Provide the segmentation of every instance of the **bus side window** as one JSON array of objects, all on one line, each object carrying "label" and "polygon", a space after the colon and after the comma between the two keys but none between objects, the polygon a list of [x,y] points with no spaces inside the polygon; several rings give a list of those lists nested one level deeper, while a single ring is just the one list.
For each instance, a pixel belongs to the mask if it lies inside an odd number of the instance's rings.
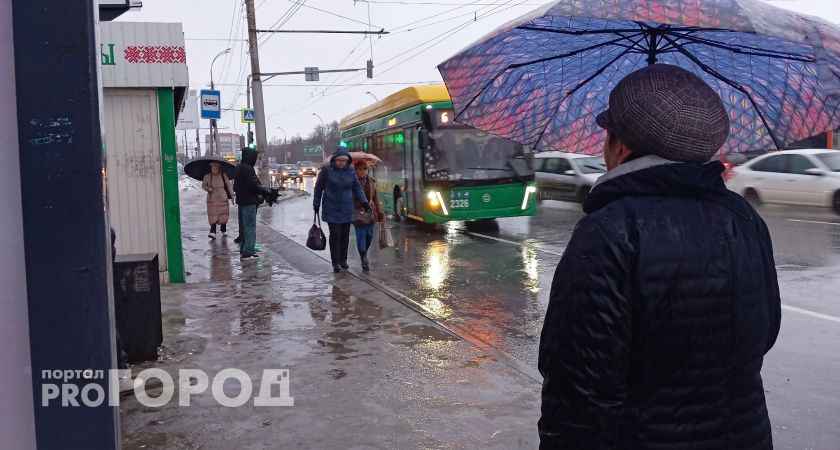
[{"label": "bus side window", "polygon": [[534,158],[533,163],[533,170],[543,172],[544,170],[543,171],[544,164],[546,160],[545,158]]}]

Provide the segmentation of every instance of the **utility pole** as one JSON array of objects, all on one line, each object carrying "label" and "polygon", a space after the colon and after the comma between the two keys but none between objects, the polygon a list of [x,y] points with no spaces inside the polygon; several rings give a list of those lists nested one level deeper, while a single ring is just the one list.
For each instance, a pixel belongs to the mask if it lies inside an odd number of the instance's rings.
[{"label": "utility pole", "polygon": [[262,162],[258,174],[263,184],[268,184],[268,166],[264,160],[265,154],[267,147],[267,135],[264,104],[261,74],[260,72],[255,11],[254,0],[245,0],[248,26],[248,35],[252,74],[252,86],[253,102],[255,113],[255,129],[257,150]]}]

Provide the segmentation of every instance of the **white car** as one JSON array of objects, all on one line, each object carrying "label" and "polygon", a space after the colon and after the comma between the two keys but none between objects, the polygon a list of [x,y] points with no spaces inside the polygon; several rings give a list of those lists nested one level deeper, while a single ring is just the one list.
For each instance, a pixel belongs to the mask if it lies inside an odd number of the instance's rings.
[{"label": "white car", "polygon": [[596,180],[607,171],[606,165],[602,157],[596,156],[555,151],[534,154],[533,166],[540,199],[548,199],[574,201],[583,203]]},{"label": "white car", "polygon": [[824,149],[804,149],[773,152],[754,159],[741,166],[733,167],[726,175],[728,188],[740,194],[755,205],[767,203],[829,207],[840,215],[840,151]]}]

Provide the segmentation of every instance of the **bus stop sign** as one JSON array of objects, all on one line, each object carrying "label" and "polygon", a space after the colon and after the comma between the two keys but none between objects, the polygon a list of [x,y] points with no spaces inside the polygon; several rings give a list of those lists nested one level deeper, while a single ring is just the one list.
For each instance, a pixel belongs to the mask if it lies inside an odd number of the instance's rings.
[{"label": "bus stop sign", "polygon": [[216,90],[201,90],[200,94],[201,116],[202,119],[221,119],[221,110],[220,91]]}]

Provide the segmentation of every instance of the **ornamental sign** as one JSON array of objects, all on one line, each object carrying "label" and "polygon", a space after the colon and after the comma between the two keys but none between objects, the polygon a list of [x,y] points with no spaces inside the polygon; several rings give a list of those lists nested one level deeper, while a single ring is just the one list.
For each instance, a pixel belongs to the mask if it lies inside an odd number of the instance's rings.
[{"label": "ornamental sign", "polygon": [[186,54],[182,26],[178,23],[105,22],[101,22],[100,29],[99,59],[102,73],[103,87],[185,87],[189,85]]}]

